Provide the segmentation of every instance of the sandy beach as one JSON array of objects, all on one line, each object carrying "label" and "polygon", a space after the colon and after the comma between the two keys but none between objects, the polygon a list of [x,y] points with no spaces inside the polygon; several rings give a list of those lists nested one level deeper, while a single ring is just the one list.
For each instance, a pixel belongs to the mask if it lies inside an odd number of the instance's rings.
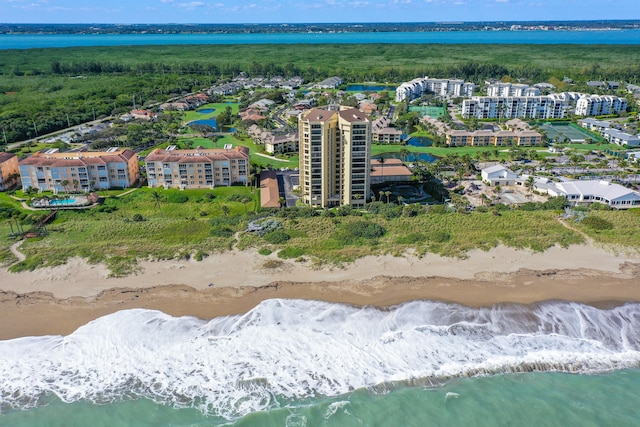
[{"label": "sandy beach", "polygon": [[189,315],[204,318],[243,313],[269,298],[298,298],[386,307],[417,299],[439,300],[473,306],[482,306],[510,302],[527,304],[554,299],[568,300],[597,305],[609,305],[640,300],[640,252],[628,250],[614,250],[585,245],[566,248],[554,247],[542,253],[500,247],[487,251],[473,250],[463,259],[431,255],[416,257],[409,253],[401,257],[367,257],[342,267],[314,267],[309,264],[278,260],[276,256],[263,257],[252,251],[234,251],[210,256],[201,262],[183,261],[141,262],[139,272],[123,278],[112,278],[104,265],[90,265],[80,259],[72,259],[65,265],[19,273],[10,273],[5,269],[0,270],[0,340],[32,335],[69,334],[78,327],[96,318],[119,310],[133,308],[157,309],[175,316]]}]

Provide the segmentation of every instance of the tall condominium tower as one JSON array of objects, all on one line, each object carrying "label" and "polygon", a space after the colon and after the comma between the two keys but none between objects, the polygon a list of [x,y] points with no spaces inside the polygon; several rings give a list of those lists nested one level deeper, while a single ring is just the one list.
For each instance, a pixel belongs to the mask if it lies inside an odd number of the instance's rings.
[{"label": "tall condominium tower", "polygon": [[305,111],[299,117],[300,151],[300,183],[303,202],[314,207],[327,207],[343,205],[363,205],[368,197],[370,191],[371,123],[366,114],[354,108],[342,107],[339,112],[316,108]]}]

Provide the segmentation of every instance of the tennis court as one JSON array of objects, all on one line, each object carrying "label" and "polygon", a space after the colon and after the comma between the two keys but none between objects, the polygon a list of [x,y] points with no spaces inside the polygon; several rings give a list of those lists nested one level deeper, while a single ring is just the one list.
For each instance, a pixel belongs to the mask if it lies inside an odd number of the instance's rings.
[{"label": "tennis court", "polygon": [[437,118],[445,114],[445,110],[444,107],[438,106],[409,106],[409,112],[419,112],[423,116],[428,116],[433,118]]},{"label": "tennis court", "polygon": [[545,123],[542,127],[550,141],[560,142],[583,143],[588,139],[593,140],[594,138],[592,135],[568,124],[555,124]]}]

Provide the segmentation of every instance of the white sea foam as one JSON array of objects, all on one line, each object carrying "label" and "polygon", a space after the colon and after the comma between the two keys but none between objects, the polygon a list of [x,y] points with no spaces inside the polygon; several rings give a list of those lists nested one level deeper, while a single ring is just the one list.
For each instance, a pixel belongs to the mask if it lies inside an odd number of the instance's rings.
[{"label": "white sea foam", "polygon": [[418,384],[436,383],[452,377],[535,370],[553,370],[573,372],[597,372],[640,366],[640,304],[628,304],[608,311],[573,303],[555,302],[533,306],[501,305],[485,309],[476,309],[436,302],[412,302],[387,310],[301,300],[268,300],[245,315],[226,317],[205,321],[189,317],[175,318],[160,312],[140,309],[123,311],[93,321],[68,336],[31,337],[0,342],[0,409],[35,406],[43,395],[53,393],[65,401],[87,400],[104,402],[129,396],[140,396],[181,407],[196,407],[207,413],[232,418],[254,411],[275,408],[283,399],[312,397],[316,395],[335,396],[363,387],[382,390],[397,383]]}]

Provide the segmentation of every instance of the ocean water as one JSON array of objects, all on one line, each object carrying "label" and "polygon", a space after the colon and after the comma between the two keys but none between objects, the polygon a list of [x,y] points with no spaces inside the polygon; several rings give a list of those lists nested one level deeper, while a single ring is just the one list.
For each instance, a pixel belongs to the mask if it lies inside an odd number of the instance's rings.
[{"label": "ocean water", "polygon": [[434,43],[453,44],[629,44],[640,44],[640,30],[603,30],[601,31],[463,31],[441,32],[385,32],[325,33],[279,33],[229,34],[0,34],[0,49],[18,49],[84,46],[163,45],[200,44],[306,44],[398,43],[403,44],[409,43],[426,44]]},{"label": "ocean water", "polygon": [[640,426],[640,407],[637,394],[640,386],[640,304],[628,304],[607,310],[566,302],[549,302],[528,306],[505,304],[479,309],[437,302],[415,301],[385,310],[313,301],[269,299],[245,315],[222,317],[207,321],[189,317],[175,318],[157,311],[139,309],[123,311],[93,321],[68,336],[29,337],[0,342],[0,426],[134,425],[139,426],[425,426],[511,426]]}]

